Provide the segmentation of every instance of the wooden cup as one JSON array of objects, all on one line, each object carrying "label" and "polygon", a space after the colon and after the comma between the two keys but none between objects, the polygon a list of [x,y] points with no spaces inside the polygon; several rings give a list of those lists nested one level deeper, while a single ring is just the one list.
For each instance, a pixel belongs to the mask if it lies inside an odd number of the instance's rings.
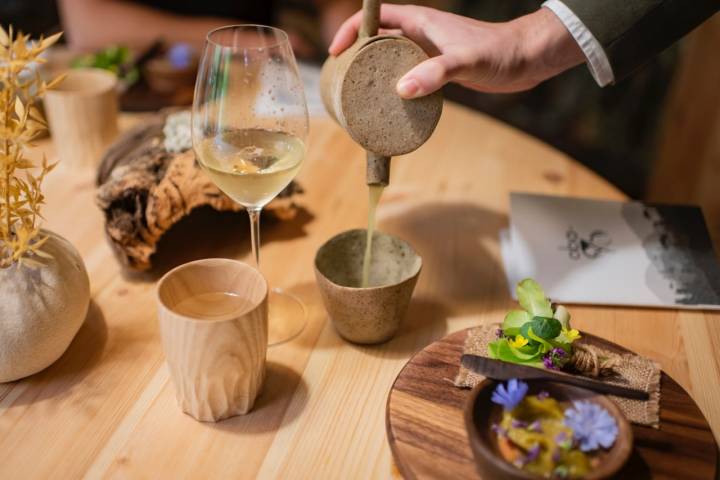
[{"label": "wooden cup", "polygon": [[64,80],[52,90],[47,91],[44,101],[45,109],[51,134],[59,160],[64,164],[74,167],[92,167],[97,166],[105,149],[118,134],[118,117],[117,80],[115,75],[105,70],[90,68],[69,70]]},{"label": "wooden cup", "polygon": [[[268,329],[267,316],[267,301],[268,289],[266,281],[259,271],[241,262],[228,259],[204,259],[184,264],[168,272],[159,282],[157,291],[159,320],[163,346],[180,407],[184,412],[201,421],[215,421],[249,412],[262,386],[265,374]],[[223,316],[215,316],[210,319],[178,313],[176,309],[179,304],[190,297],[215,292],[225,292],[240,296],[248,302],[246,307]]]}]

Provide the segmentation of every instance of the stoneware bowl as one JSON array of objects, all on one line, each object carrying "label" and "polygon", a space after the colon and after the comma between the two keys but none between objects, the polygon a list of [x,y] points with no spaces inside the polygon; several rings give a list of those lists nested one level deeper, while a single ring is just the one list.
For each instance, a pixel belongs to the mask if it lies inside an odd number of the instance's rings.
[{"label": "stoneware bowl", "polygon": [[368,288],[360,288],[367,230],[359,229],[340,233],[326,242],[318,251],[315,258],[315,273],[325,307],[338,333],[348,341],[361,344],[373,344],[387,341],[395,335],[406,312],[422,266],[422,260],[407,242],[377,231],[373,236],[372,257]]},{"label": "stoneware bowl", "polygon": [[[500,478],[514,480],[532,480],[544,478],[517,468],[503,459],[499,451],[496,436],[492,429],[493,424],[500,421],[502,414],[502,407],[491,402],[491,396],[498,382],[491,380],[485,380],[474,388],[465,408],[465,422],[471,447],[475,460],[477,469],[482,478]],[[536,381],[528,380],[529,389],[528,394],[536,394],[541,391],[546,391],[554,398],[561,402],[571,402],[577,400],[591,401],[605,408],[616,420],[619,431],[616,441],[610,449],[602,454],[599,466],[583,479],[592,480],[613,478],[627,461],[632,451],[633,437],[630,425],[615,403],[606,397],[592,391],[572,386],[544,381]]]}]

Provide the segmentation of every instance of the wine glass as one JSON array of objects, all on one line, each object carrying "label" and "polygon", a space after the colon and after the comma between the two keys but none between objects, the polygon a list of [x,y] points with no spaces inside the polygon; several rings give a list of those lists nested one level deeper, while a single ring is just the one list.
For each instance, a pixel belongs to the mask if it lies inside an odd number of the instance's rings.
[{"label": "wine glass", "polygon": [[[229,197],[245,207],[250,217],[252,252],[259,270],[260,216],[262,208],[287,186],[297,174],[305,155],[308,130],[308,113],[302,84],[287,34],[280,29],[258,25],[233,25],[219,28],[208,33],[195,87],[192,115],[192,131],[193,147],[198,161],[211,180]],[[272,289],[269,299],[269,345],[289,340],[301,331],[305,322],[305,307],[297,298],[278,289]]]}]

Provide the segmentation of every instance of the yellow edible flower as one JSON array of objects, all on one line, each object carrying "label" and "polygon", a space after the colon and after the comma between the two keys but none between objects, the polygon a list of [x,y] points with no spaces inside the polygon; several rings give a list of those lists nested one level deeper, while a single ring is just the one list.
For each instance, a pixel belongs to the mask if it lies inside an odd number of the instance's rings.
[{"label": "yellow edible flower", "polygon": [[578,329],[562,329],[562,334],[571,342],[572,342],[582,337],[580,336]]},{"label": "yellow edible flower", "polygon": [[525,346],[528,342],[528,340],[521,335],[519,335],[519,334],[515,336],[515,339],[509,342],[512,347],[519,348]]}]

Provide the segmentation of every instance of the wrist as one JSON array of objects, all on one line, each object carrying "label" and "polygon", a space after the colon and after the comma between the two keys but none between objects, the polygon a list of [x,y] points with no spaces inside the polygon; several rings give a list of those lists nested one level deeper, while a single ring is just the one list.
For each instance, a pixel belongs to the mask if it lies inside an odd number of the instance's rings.
[{"label": "wrist", "polygon": [[517,19],[513,21],[521,38],[521,50],[527,75],[531,77],[538,84],[584,62],[585,57],[580,47],[561,21],[552,11],[546,8],[541,8],[535,12]]}]

